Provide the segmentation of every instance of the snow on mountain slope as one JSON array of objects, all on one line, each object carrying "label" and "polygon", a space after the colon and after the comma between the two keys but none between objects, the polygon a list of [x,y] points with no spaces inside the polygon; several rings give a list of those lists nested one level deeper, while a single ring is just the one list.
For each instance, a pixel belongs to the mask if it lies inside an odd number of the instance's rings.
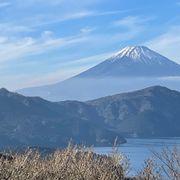
[{"label": "snow on mountain slope", "polygon": [[164,64],[171,63],[175,64],[175,63],[169,60],[165,57],[155,52],[144,46],[128,46],[130,47],[126,47],[117,53],[111,58],[109,60],[113,62],[114,62],[123,58],[124,57],[130,58],[132,61],[147,64]]},{"label": "snow on mountain slope", "polygon": [[180,74],[180,65],[157,53],[144,46],[133,46],[131,47],[126,47],[117,53],[115,55],[96,66],[84,72],[77,76],[78,77],[121,77],[128,76],[126,77],[133,76],[179,76]]}]

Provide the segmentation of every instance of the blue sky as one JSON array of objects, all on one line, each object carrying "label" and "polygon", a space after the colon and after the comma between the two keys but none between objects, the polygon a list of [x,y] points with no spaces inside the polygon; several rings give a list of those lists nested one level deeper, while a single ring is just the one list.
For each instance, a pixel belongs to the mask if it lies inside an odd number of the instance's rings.
[{"label": "blue sky", "polygon": [[180,63],[180,0],[100,0],[0,0],[0,86],[8,88],[11,90],[27,87],[54,83],[63,80],[89,68],[104,60],[123,47],[131,45],[145,45],[175,61]]}]

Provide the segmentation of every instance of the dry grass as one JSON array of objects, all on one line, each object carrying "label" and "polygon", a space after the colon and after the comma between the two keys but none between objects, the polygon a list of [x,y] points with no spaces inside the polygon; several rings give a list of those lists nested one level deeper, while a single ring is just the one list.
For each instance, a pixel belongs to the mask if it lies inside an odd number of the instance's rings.
[{"label": "dry grass", "polygon": [[2,156],[0,159],[0,180],[66,180],[123,180],[127,179],[142,180],[166,180],[164,179],[173,180],[180,180],[180,152],[176,147],[172,150],[164,149],[161,153],[153,152],[153,158],[146,159],[144,166],[141,171],[137,174],[136,178],[124,178],[130,169],[130,164],[128,159],[124,156],[118,153],[117,149],[114,149],[113,153],[109,156],[103,155],[98,155],[94,153],[92,149],[89,149],[81,147],[75,147],[71,145],[64,150],[60,150],[56,152],[45,157],[42,157],[39,152],[30,150],[24,153],[11,155],[14,157],[8,156]]},{"label": "dry grass", "polygon": [[69,146],[68,148],[62,151],[57,151],[53,154],[43,158],[41,156],[38,152],[30,151],[25,152],[27,153],[21,154],[17,154],[13,156],[13,160],[7,160],[1,157],[0,164],[0,179],[3,180],[53,180],[94,180],[98,179],[103,180],[119,180],[124,179],[123,168],[115,161],[115,157],[101,156],[94,153],[89,149],[80,148]]}]

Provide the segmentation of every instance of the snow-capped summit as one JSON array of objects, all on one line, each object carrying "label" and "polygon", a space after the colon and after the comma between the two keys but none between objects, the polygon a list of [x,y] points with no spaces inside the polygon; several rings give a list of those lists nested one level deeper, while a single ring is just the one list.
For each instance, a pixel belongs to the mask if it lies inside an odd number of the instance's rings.
[{"label": "snow-capped summit", "polygon": [[126,56],[127,57],[137,58],[141,57],[138,55],[145,54],[145,51],[149,50],[147,47],[143,46],[128,46],[122,49],[114,55],[120,57]]},{"label": "snow-capped summit", "polygon": [[129,46],[124,48],[118,52],[112,57],[109,60],[113,62],[118,60],[122,60],[124,57],[127,61],[127,58],[131,59],[132,61],[141,63],[150,64],[158,64],[162,65],[163,64],[172,63],[172,60],[171,62],[165,57],[150,49],[144,46]]},{"label": "snow-capped summit", "polygon": [[121,50],[118,53],[117,52],[115,56],[120,58],[124,57],[128,57],[134,59],[134,60],[141,59],[145,59],[147,58],[152,59],[153,57],[160,56],[157,53],[144,46],[129,46],[127,47],[126,47]]},{"label": "snow-capped summit", "polygon": [[77,76],[78,77],[98,77],[102,78],[107,77],[111,77],[140,76],[138,77],[145,76],[158,76],[156,77],[163,76],[180,76],[180,65],[174,62],[154,51],[144,46],[128,46],[121,50],[111,57],[103,62],[92,68],[84,72]]}]

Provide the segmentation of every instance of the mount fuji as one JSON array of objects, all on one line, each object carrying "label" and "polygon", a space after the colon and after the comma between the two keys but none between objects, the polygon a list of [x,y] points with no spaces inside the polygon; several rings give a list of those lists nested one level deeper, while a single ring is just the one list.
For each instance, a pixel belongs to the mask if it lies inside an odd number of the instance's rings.
[{"label": "mount fuji", "polygon": [[124,77],[135,76],[179,76],[180,74],[180,65],[157,53],[144,46],[134,46],[130,47],[126,47],[117,53],[115,55],[96,66],[84,72],[77,76],[78,77],[103,77],[101,78],[108,77],[119,77],[126,76]]},{"label": "mount fuji", "polygon": [[140,89],[149,86],[159,85],[168,87],[172,89],[180,90],[180,65],[176,63],[154,51],[144,46],[132,46],[130,47],[126,47],[118,52],[108,59],[97,65],[71,78],[61,82],[51,85],[23,89],[18,91],[20,93],[27,96],[39,96],[52,101],[68,100],[79,100],[83,101],[97,98],[118,93]]}]

